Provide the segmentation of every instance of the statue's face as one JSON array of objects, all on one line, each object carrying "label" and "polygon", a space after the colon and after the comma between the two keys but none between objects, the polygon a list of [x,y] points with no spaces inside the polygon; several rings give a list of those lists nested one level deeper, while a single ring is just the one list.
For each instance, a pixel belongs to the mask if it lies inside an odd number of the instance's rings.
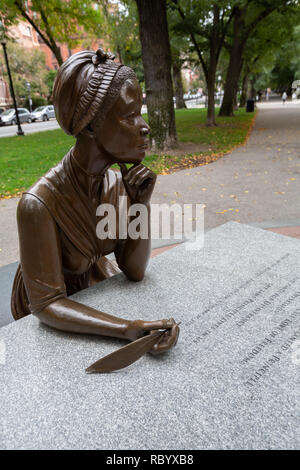
[{"label": "statue's face", "polygon": [[95,139],[99,148],[104,149],[112,163],[134,163],[142,161],[145,155],[146,148],[148,147],[147,140],[147,136],[149,132],[149,126],[141,116],[142,98],[142,92],[139,84],[137,80],[128,79],[122,86],[119,97],[109,112],[102,127],[98,131],[95,129]]}]

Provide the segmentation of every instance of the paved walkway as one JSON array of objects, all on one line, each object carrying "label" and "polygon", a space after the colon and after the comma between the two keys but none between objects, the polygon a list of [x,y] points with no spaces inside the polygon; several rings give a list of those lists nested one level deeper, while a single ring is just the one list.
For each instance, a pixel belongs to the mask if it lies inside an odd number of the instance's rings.
[{"label": "paved walkway", "polygon": [[[207,230],[231,220],[252,224],[296,236],[300,234],[300,105],[289,103],[283,106],[280,102],[276,103],[272,102],[259,105],[258,116],[251,137],[246,145],[238,148],[230,154],[211,164],[204,166],[181,171],[168,175],[159,175],[153,197],[151,202],[172,204],[176,202],[181,204],[198,203],[205,204],[205,229]],[[0,201],[0,267],[18,260],[18,241],[15,218],[17,198]]]},{"label": "paved walkway", "polygon": [[182,203],[200,203],[205,204],[205,229],[207,230],[231,220],[238,221],[242,223],[256,223],[264,227],[280,227],[284,225],[300,225],[300,106],[289,103],[283,106],[281,102],[260,104],[254,128],[247,145],[240,147],[217,161],[207,165],[177,172],[172,174],[159,176],[153,197],[151,202]]}]

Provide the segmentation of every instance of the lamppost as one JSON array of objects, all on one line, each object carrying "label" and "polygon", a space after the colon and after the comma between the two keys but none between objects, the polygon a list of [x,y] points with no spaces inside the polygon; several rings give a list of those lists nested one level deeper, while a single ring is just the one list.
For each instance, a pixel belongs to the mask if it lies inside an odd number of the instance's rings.
[{"label": "lamppost", "polygon": [[220,108],[222,106],[223,96],[224,92],[221,90],[221,86],[222,76],[220,75],[218,75],[218,88],[219,100],[219,104]]},{"label": "lamppost", "polygon": [[9,81],[10,88],[11,94],[13,101],[16,117],[18,129],[17,131],[17,135],[23,136],[24,134],[23,130],[22,130],[19,118],[16,101],[11,74],[9,64],[7,53],[6,44],[6,42],[4,38],[4,26],[1,20],[0,21],[0,32],[1,44],[3,48],[4,56],[6,64]]},{"label": "lamppost", "polygon": [[222,76],[220,75],[218,75],[218,91],[221,91],[221,84]]},{"label": "lamppost", "polygon": [[25,84],[26,88],[28,92],[29,106],[30,114],[32,111],[32,105],[31,92],[30,94],[31,88],[31,84],[27,81]]}]

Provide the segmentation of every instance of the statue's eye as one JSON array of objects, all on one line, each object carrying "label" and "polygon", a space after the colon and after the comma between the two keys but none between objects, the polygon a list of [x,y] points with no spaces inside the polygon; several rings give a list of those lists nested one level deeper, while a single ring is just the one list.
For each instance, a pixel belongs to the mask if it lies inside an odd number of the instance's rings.
[{"label": "statue's eye", "polygon": [[129,120],[133,120],[136,116],[136,112],[134,112],[130,113],[128,116],[127,114],[127,119]]}]

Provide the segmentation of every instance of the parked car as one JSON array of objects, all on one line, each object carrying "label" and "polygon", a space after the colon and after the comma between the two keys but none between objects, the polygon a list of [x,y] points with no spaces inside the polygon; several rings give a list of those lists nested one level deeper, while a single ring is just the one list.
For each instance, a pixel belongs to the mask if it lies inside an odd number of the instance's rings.
[{"label": "parked car", "polygon": [[55,117],[54,107],[53,105],[49,105],[47,106],[41,106],[35,109],[32,113],[32,119],[33,121],[40,120],[45,121],[50,119],[51,118]]},{"label": "parked car", "polygon": [[0,108],[0,115],[6,110],[4,108]]},{"label": "parked car", "polygon": [[[13,125],[17,124],[16,113],[15,115],[15,110],[16,109],[12,108],[3,112],[0,116],[0,124],[1,126],[8,125]],[[32,118],[31,114],[27,109],[23,108],[17,108],[18,110],[19,119],[21,123],[26,122],[30,123],[32,122]]]}]

